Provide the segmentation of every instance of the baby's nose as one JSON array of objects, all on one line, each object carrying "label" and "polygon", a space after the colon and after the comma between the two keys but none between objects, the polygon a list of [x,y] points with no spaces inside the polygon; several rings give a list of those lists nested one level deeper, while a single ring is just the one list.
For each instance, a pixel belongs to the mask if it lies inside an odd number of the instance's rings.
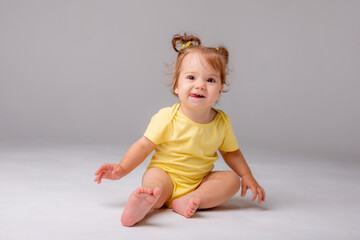
[{"label": "baby's nose", "polygon": [[195,85],[196,89],[204,89],[205,87],[205,83],[202,81],[197,81],[196,83],[196,87]]}]

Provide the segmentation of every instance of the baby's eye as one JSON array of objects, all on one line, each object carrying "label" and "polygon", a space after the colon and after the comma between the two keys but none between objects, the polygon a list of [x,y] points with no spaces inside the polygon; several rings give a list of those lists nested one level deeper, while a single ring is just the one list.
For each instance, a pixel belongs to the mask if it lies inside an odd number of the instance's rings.
[{"label": "baby's eye", "polygon": [[207,82],[214,83],[215,81],[215,79],[211,78],[210,77],[207,81]]},{"label": "baby's eye", "polygon": [[188,76],[187,78],[190,80],[194,80],[196,78],[193,76]]}]

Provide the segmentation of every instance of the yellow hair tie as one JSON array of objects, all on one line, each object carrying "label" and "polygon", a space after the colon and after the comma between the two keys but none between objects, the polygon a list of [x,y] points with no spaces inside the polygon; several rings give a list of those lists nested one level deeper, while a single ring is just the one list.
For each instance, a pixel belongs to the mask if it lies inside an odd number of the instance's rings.
[{"label": "yellow hair tie", "polygon": [[191,43],[191,41],[186,42],[188,43],[182,45],[182,49],[189,47]]},{"label": "yellow hair tie", "polygon": [[220,48],[216,48],[217,52],[219,49]]}]

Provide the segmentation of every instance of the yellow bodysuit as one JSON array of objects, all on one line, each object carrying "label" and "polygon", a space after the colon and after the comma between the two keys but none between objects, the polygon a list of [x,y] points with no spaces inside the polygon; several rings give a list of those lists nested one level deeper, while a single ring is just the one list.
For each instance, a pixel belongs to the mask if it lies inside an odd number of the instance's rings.
[{"label": "yellow bodysuit", "polygon": [[172,181],[174,186],[173,193],[167,204],[170,208],[173,200],[193,191],[198,187],[205,176],[211,172],[214,167],[214,163],[218,158],[217,150],[228,152],[234,151],[238,149],[238,145],[232,129],[228,116],[220,110],[214,109],[217,113],[215,117],[210,123],[204,124],[197,123],[191,120],[185,115],[178,110],[180,105],[176,104],[171,107],[161,109],[158,113],[153,116],[144,136],[156,144],[155,151],[147,168],[157,167],[162,169],[168,174]]}]

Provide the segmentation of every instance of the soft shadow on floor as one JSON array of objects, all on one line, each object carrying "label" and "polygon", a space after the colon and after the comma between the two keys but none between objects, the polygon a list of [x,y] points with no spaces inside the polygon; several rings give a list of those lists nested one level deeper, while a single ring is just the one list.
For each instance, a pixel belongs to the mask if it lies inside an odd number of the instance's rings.
[{"label": "soft shadow on floor", "polygon": [[236,198],[232,198],[226,202],[214,208],[208,209],[201,209],[197,210],[200,212],[204,211],[215,212],[228,211],[241,210],[250,209],[261,210],[263,211],[268,210],[265,206],[261,205],[256,202],[252,202],[245,199]]},{"label": "soft shadow on floor", "polygon": [[151,218],[155,215],[161,214],[165,214],[165,213],[170,210],[167,208],[160,208],[162,209],[153,210],[148,213],[144,219],[139,222],[134,226],[139,227],[166,227],[166,222],[165,222],[162,224],[161,224],[158,222],[150,221]]}]

